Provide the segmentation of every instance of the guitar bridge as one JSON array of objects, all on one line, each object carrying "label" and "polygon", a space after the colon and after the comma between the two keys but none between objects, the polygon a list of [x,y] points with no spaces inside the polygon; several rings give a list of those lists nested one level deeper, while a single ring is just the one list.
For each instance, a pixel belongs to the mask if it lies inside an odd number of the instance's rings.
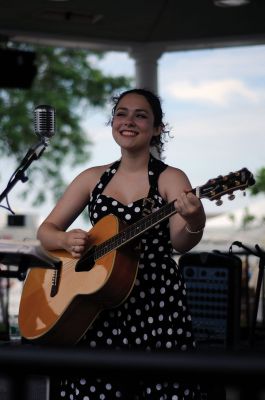
[{"label": "guitar bridge", "polygon": [[58,292],[60,276],[61,272],[61,268],[54,270],[52,278],[52,283],[51,288],[50,297],[54,297]]}]

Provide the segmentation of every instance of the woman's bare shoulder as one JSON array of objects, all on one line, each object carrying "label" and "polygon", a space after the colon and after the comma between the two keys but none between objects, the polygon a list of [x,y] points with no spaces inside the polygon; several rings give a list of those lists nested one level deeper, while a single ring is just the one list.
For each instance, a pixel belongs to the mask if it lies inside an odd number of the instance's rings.
[{"label": "woman's bare shoulder", "polygon": [[90,167],[86,169],[79,174],[78,174],[74,180],[76,182],[86,182],[90,187],[94,187],[99,180],[102,174],[109,168],[111,164],[104,164],[106,165],[102,165]]},{"label": "woman's bare shoulder", "polygon": [[161,174],[159,180],[159,189],[162,196],[166,199],[179,195],[180,192],[191,189],[191,185],[189,179],[184,171],[176,167],[168,166]]},{"label": "woman's bare shoulder", "polygon": [[173,179],[177,179],[176,178],[187,182],[188,178],[185,172],[182,170],[176,167],[171,166],[167,166],[167,167],[160,176],[164,179],[163,180]]},{"label": "woman's bare shoulder", "polygon": [[80,173],[82,174],[94,176],[96,176],[103,173],[112,165],[110,164],[104,164],[106,165],[101,165],[90,167],[85,170],[82,172]]}]

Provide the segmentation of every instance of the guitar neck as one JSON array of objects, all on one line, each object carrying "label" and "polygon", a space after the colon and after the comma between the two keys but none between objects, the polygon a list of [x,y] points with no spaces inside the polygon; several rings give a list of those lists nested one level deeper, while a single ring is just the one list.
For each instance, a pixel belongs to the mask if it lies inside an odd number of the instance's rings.
[{"label": "guitar neck", "polygon": [[159,223],[168,218],[177,212],[174,206],[174,200],[153,213],[151,213],[135,223],[132,224],[119,233],[115,235],[103,243],[97,246],[97,248],[95,252],[96,258],[100,258],[107,253],[124,245],[135,239],[151,228],[155,226]]}]

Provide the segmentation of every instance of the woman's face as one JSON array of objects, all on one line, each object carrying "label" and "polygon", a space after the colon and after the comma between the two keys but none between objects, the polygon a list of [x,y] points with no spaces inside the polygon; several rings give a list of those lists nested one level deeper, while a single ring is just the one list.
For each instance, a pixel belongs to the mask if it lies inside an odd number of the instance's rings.
[{"label": "woman's face", "polygon": [[124,96],[117,105],[112,122],[112,131],[115,141],[123,148],[129,150],[137,150],[148,147],[149,148],[152,137],[160,134],[160,128],[154,128],[154,117],[152,109],[150,105],[144,96],[135,93],[131,93]]}]

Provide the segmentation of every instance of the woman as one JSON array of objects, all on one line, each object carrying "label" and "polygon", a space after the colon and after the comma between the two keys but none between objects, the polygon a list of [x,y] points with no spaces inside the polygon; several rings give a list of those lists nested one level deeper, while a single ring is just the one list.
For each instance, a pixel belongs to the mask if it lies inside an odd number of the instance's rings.
[{"label": "woman", "polygon": [[[118,307],[102,312],[79,343],[95,349],[156,350],[168,351],[193,349],[194,345],[190,316],[187,311],[184,284],[175,262],[172,257],[173,250],[182,253],[190,250],[200,241],[205,223],[205,213],[200,200],[190,192],[191,186],[186,174],[179,169],[168,166],[150,154],[153,147],[161,155],[166,130],[159,98],[150,91],[143,89],[134,89],[122,93],[119,97],[115,97],[111,123],[113,138],[121,148],[121,159],[111,164],[89,168],[77,176],[69,186],[53,210],[39,228],[38,238],[47,250],[64,249],[71,253],[73,257],[80,258],[89,245],[89,233],[80,229],[66,230],[88,204],[91,223],[96,224],[102,217],[111,213],[129,225],[143,217],[146,197],[153,200],[152,212],[173,200],[176,212],[173,216],[147,231],[141,237],[141,250],[137,278],[129,297]],[[57,398],[86,399],[106,399],[119,398],[128,399],[132,394],[132,389],[121,383],[98,378],[96,380],[85,378],[63,380],[57,394]],[[196,399],[196,387],[173,382],[138,382],[133,391],[133,399]]]}]

